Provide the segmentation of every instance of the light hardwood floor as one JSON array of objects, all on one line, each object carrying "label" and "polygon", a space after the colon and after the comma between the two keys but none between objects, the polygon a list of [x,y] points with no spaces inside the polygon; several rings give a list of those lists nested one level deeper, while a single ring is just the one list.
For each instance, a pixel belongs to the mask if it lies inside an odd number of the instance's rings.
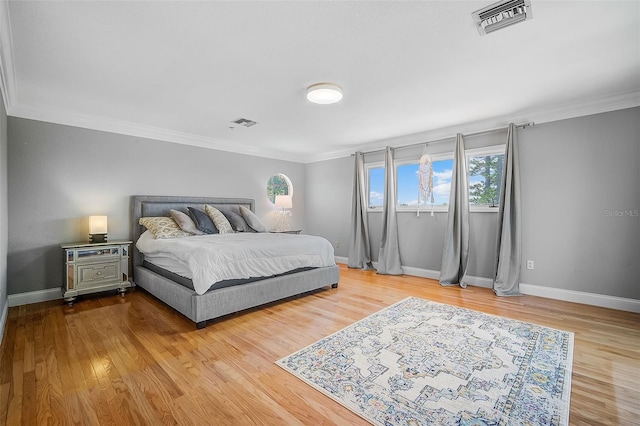
[{"label": "light hardwood floor", "polygon": [[56,424],[167,424],[222,425],[228,424],[309,425],[329,424],[348,425],[368,424],[356,415],[275,365],[275,361],[408,296],[413,296],[575,332],[570,423],[578,425],[640,425],[640,315],[631,313],[528,296],[497,298],[490,289],[443,287],[432,280],[406,276],[396,278],[341,267],[340,288],[320,291],[212,321],[205,329],[196,330],[195,325],[142,290],[137,289],[122,297],[110,294],[83,297],[71,308],[57,301],[10,308],[0,352],[0,424],[17,425]]}]

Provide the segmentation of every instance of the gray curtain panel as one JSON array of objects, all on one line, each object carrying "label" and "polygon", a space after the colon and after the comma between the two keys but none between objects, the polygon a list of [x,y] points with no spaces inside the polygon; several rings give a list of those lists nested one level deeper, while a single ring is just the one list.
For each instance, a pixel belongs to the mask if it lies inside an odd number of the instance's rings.
[{"label": "gray curtain panel", "polygon": [[465,278],[468,263],[469,251],[469,197],[467,164],[463,138],[463,134],[457,134],[451,184],[447,224],[445,231],[445,238],[439,282],[442,286],[459,285],[464,288],[466,287]]},{"label": "gray curtain panel", "polygon": [[497,232],[496,275],[493,284],[494,292],[499,296],[508,296],[519,295],[519,281],[521,266],[521,204],[518,150],[516,139],[516,128],[515,124],[510,124],[508,130],[499,207]]},{"label": "gray curtain panel", "polygon": [[355,167],[352,206],[352,217],[350,241],[348,255],[348,267],[352,268],[369,269],[374,269],[371,260],[371,253],[368,229],[366,194],[366,181],[364,169],[364,156],[362,152],[355,152]]},{"label": "gray curtain panel", "polygon": [[378,274],[399,275],[403,274],[401,266],[398,238],[398,233],[396,211],[396,196],[395,192],[396,184],[393,151],[392,147],[387,147],[385,155],[385,181],[383,211],[383,215],[382,234],[377,267]]}]

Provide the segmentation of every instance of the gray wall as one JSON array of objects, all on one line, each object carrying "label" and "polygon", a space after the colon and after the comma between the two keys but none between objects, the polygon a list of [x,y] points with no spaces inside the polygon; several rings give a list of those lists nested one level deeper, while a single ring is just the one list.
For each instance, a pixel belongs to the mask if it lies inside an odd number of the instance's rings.
[{"label": "gray wall", "polygon": [[636,299],[640,299],[640,278],[638,272],[640,251],[640,107],[625,110],[567,120],[536,126],[521,133],[521,157],[523,206],[523,259],[535,259],[535,270],[522,270],[521,282],[538,285]]},{"label": "gray wall", "polygon": [[[62,268],[59,243],[86,240],[88,231],[87,216],[100,213],[109,215],[110,238],[129,238],[129,196],[135,194],[225,196],[239,196],[257,199],[257,214],[267,222],[274,220],[272,209],[265,195],[266,182],[272,173],[286,173],[294,183],[293,225],[308,233],[324,236],[336,246],[336,255],[346,257],[348,253],[353,165],[353,157],[307,164],[279,161],[9,117],[8,122],[8,154],[0,158],[8,163],[8,294],[58,287],[61,283]],[[523,203],[523,262],[528,259],[535,260],[535,271],[522,270],[521,283],[636,299],[640,299],[640,287],[636,267],[640,244],[639,216],[623,215],[640,209],[640,107],[539,125],[519,132]],[[440,265],[446,214],[437,212],[433,218],[423,211],[419,219],[414,213],[398,213],[402,265],[437,271]],[[470,274],[491,279],[494,271],[495,213],[472,213]],[[466,138],[467,148],[504,141],[504,134],[497,134]],[[369,213],[374,259],[380,239],[380,213]],[[444,143],[429,149],[446,150]],[[397,150],[399,157],[413,154]]]},{"label": "gray wall", "polygon": [[307,226],[309,234],[320,235],[326,238],[333,244],[336,256],[346,257],[348,252],[350,221],[352,184],[353,170],[354,166],[352,157],[346,157],[335,160],[306,164],[306,177],[307,187],[305,193],[307,212]]},{"label": "gray wall", "polygon": [[88,241],[88,216],[94,214],[108,214],[109,239],[130,239],[130,195],[181,195],[255,198],[256,213],[267,225],[274,222],[273,208],[266,197],[266,182],[272,174],[280,172],[288,175],[294,184],[292,225],[305,230],[305,175],[304,164],[262,158],[60,125],[9,117],[8,122],[9,223],[8,244],[8,293],[13,294],[59,287],[62,282],[62,259],[60,242]]},{"label": "gray wall", "polygon": [[[640,107],[543,124],[524,130],[518,130],[523,200],[523,264],[521,283],[635,299],[640,299],[640,280],[637,269],[640,246],[640,219],[637,212],[640,207]],[[307,194],[312,213],[309,217],[308,226],[315,233],[342,243],[335,251],[338,256],[347,256],[351,207],[353,157],[307,164],[307,186],[318,190]],[[440,269],[446,213],[436,213],[433,218],[424,212],[418,219],[415,214],[398,212],[398,221],[401,259],[404,266],[435,270]],[[496,213],[472,213],[470,221],[471,231],[469,273],[475,276],[489,278],[494,274],[496,222]],[[381,213],[368,213],[373,257],[377,259],[381,225]],[[504,140],[504,134],[498,134],[466,139],[467,149],[491,143],[496,138]],[[527,260],[535,260],[535,270],[527,270],[524,265]]]},{"label": "gray wall", "polygon": [[[7,166],[8,157],[7,152],[8,141],[7,132],[7,117],[3,101],[0,98],[0,317],[4,311],[7,301],[7,264],[8,242],[8,189]],[[1,337],[4,330],[0,330]],[[5,95],[0,92],[0,97]]]}]

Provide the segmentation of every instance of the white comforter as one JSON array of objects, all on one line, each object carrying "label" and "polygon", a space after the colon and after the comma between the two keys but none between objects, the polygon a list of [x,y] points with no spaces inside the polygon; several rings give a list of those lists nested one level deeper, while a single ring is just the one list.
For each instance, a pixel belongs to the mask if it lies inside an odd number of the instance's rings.
[{"label": "white comforter", "polygon": [[155,239],[147,230],[136,243],[137,250],[146,255],[170,257],[176,259],[191,271],[191,277],[196,293],[203,294],[216,282],[231,279],[243,279],[255,277],[266,277],[287,272],[301,267],[322,267],[335,265],[333,246],[324,238],[315,236],[269,233],[239,233],[206,235],[172,239]]}]

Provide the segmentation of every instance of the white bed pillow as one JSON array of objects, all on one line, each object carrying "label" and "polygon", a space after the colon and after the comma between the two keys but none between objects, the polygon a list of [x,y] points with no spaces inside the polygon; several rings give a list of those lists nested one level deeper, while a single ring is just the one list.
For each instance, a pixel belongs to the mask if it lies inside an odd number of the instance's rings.
[{"label": "white bed pillow", "polygon": [[266,228],[257,216],[249,209],[243,206],[239,206],[240,213],[247,223],[249,227],[250,227],[257,232],[267,232]]}]

